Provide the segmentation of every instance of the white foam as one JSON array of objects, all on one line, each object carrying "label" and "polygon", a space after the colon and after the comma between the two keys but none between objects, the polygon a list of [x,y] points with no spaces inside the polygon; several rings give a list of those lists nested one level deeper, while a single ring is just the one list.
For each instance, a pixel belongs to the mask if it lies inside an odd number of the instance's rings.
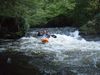
[{"label": "white foam", "polygon": [[[21,49],[30,49],[35,50],[33,49],[37,50],[35,49],[40,50],[47,50],[56,51],[69,50],[73,50],[71,51],[75,50],[79,50],[83,51],[90,50],[100,50],[100,43],[92,41],[87,41],[79,36],[79,32],[77,31],[74,32],[70,34],[72,35],[68,36],[63,34],[64,35],[58,34],[54,34],[58,37],[56,38],[51,37],[49,40],[49,43],[45,44],[42,44],[39,38],[31,37],[24,37],[20,40],[22,40],[21,45]],[[82,39],[79,39],[80,38]]]}]

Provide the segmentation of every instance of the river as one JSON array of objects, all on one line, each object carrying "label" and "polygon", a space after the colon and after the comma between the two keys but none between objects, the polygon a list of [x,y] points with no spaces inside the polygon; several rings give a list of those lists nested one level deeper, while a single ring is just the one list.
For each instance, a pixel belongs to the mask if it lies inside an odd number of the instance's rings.
[{"label": "river", "polygon": [[53,34],[57,36],[57,38],[50,37],[49,39],[49,43],[44,44],[42,43],[41,42],[39,38],[33,37],[32,36],[35,32],[39,30],[43,30],[43,28],[39,29],[37,28],[31,29],[27,32],[25,36],[17,40],[13,40],[5,39],[7,40],[0,39],[0,52],[8,50],[18,51],[19,52],[23,52],[26,56],[30,56],[32,59],[28,61],[26,61],[30,64],[31,64],[37,68],[41,73],[41,75],[100,75],[100,40],[94,41],[94,39],[89,40],[85,39],[79,35],[79,32],[77,28],[72,28],[67,27],[63,28],[44,28],[46,29],[51,33],[49,34]]}]

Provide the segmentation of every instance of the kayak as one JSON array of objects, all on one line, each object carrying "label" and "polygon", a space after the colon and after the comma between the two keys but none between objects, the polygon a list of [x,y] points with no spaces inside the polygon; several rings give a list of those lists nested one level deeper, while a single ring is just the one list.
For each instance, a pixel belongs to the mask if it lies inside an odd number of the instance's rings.
[{"label": "kayak", "polygon": [[49,41],[49,39],[47,38],[42,38],[41,41],[43,43],[48,43]]}]

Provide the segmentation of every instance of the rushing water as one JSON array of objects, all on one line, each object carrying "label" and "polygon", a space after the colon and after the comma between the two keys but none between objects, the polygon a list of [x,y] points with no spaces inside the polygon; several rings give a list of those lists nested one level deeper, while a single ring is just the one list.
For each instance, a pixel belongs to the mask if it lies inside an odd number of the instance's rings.
[{"label": "rushing water", "polygon": [[30,61],[28,63],[33,65],[37,67],[41,72],[44,75],[100,75],[100,40],[96,41],[90,40],[92,41],[87,41],[79,35],[79,31],[77,29],[73,28],[48,28],[48,31],[52,34],[56,35],[58,37],[56,38],[50,37],[49,39],[49,43],[43,44],[39,38],[33,37],[31,36],[37,31],[43,29],[32,29],[27,33],[25,37],[23,37],[20,39],[15,41],[11,40],[5,40],[2,42],[1,43],[0,47],[0,51],[7,50],[7,49],[11,49],[16,51],[25,52],[25,55],[31,56],[33,59]]}]

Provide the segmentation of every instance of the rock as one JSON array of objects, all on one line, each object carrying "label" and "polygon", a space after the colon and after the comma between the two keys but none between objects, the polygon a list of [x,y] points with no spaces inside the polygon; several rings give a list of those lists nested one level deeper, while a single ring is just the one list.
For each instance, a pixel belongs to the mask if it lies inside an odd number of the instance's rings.
[{"label": "rock", "polygon": [[63,68],[61,71],[60,69],[60,73],[59,71],[57,75],[77,75],[77,73],[71,70],[67,67]]},{"label": "rock", "polygon": [[97,14],[93,19],[87,22],[87,23],[80,27],[80,34],[87,35],[98,35],[99,37],[100,32],[99,28],[100,30],[100,14]]},{"label": "rock", "polygon": [[41,75],[39,70],[31,64],[28,63],[31,58],[32,57],[27,56],[20,52],[14,51],[9,51],[11,52],[8,51],[4,51],[6,52],[1,52],[0,55],[0,75]]}]

